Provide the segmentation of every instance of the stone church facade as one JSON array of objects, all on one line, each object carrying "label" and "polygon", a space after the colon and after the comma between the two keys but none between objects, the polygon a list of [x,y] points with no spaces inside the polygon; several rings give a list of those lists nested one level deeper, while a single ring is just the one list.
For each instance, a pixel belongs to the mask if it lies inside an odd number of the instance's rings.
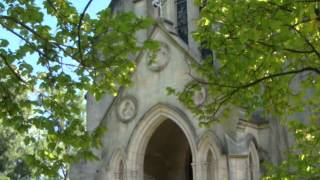
[{"label": "stone church facade", "polygon": [[[112,0],[111,6],[114,12],[125,11],[131,11],[140,16],[151,16],[157,18],[157,23],[150,29],[137,33],[137,38],[142,41],[148,38],[158,40],[161,44],[161,48],[157,55],[157,60],[151,63],[148,53],[141,52],[135,59],[137,66],[136,72],[132,75],[133,87],[120,89],[118,97],[106,96],[97,103],[92,96],[87,95],[87,128],[91,130],[97,127],[101,122],[106,124],[108,129],[103,140],[103,149],[94,150],[100,160],[95,162],[82,162],[73,167],[70,179],[81,180],[229,180],[259,180],[264,171],[261,164],[265,161],[276,163],[282,159],[282,150],[287,148],[288,140],[286,131],[275,121],[262,119],[257,115],[248,120],[243,118],[243,112],[237,108],[233,109],[231,118],[215,124],[210,128],[202,128],[198,126],[198,121],[190,111],[179,102],[176,97],[166,95],[166,88],[170,87],[182,90],[193,79],[187,74],[190,70],[189,62],[200,61],[205,52],[200,50],[199,45],[191,38],[191,32],[195,30],[195,22],[199,13],[199,7],[195,6],[193,0],[170,0],[164,1],[160,8],[155,7],[155,1],[149,0]],[[199,105],[205,103],[207,96],[205,87],[194,96],[194,102]]]}]

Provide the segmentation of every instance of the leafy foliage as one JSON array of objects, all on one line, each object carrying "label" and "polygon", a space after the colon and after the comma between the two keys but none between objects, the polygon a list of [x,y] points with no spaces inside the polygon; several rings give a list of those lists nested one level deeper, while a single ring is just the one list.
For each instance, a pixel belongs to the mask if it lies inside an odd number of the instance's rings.
[{"label": "leafy foliage", "polygon": [[[320,2],[316,0],[306,1],[292,0],[196,0],[201,9],[198,27],[193,36],[203,47],[214,52],[214,57],[207,57],[202,62],[193,64],[194,71],[189,72],[194,81],[183,90],[178,92],[173,89],[169,88],[169,93],[174,94],[199,117],[201,125],[208,126],[213,122],[223,119],[233,105],[245,109],[249,117],[254,112],[262,109],[265,114],[276,116],[283,121],[291,119],[298,114],[304,114],[308,121],[319,121],[320,73]],[[302,132],[297,134],[297,144],[293,151],[289,153],[288,160],[281,165],[279,169],[275,168],[276,174],[273,179],[319,179],[317,167],[320,165],[314,162],[319,160],[319,146],[313,146],[319,138],[319,123],[308,126],[301,124],[290,126],[292,130]],[[192,97],[196,91],[200,90],[200,86],[205,86],[210,96],[205,104],[197,107],[192,101]],[[305,134],[314,136],[314,141],[305,141]],[[307,159],[296,158],[302,156]]]},{"label": "leafy foliage", "polygon": [[294,132],[296,139],[296,144],[292,147],[288,153],[288,157],[283,163],[278,166],[274,166],[270,165],[267,167],[269,168],[268,175],[263,179],[270,180],[293,180],[306,179],[310,180],[315,179],[320,179],[320,170],[319,166],[320,158],[319,152],[320,146],[320,134],[319,124],[315,122],[307,126],[297,121],[293,121],[289,126],[291,127]]},{"label": "leafy foliage", "polygon": [[31,175],[32,174],[30,169],[24,159],[23,156],[26,152],[25,153],[26,149],[25,149],[23,144],[22,137],[11,129],[7,127],[4,127],[0,125],[0,179],[8,179],[17,180],[30,179]]},{"label": "leafy foliage", "polygon": [[319,65],[320,55],[319,30],[320,24],[319,15],[315,14],[316,2],[307,2],[275,0],[257,1],[227,1],[211,0],[202,8],[197,30],[194,34],[194,38],[200,42],[207,48],[215,51],[215,58],[209,57],[199,64],[193,64],[200,77],[194,77],[195,82],[208,86],[209,91],[214,97],[212,101],[202,108],[198,114],[201,118],[209,121],[214,120],[213,116],[217,114],[223,104],[232,103],[244,108],[250,113],[262,107],[267,111],[280,115],[291,111],[302,111],[306,104],[313,104],[318,102],[306,101],[306,89],[313,88],[312,94],[307,94],[314,97],[319,97],[319,76],[320,72]]},{"label": "leafy foliage", "polygon": [[[5,0],[0,2],[0,27],[10,33],[21,41],[19,47],[12,47],[9,37],[0,36],[0,119],[4,126],[10,126],[20,133],[30,134],[24,138],[25,145],[36,145],[25,160],[36,169],[35,174],[53,177],[62,175],[67,177],[68,165],[75,162],[82,157],[86,159],[96,159],[89,149],[102,146],[99,140],[105,128],[102,124],[93,132],[88,132],[84,125],[83,103],[84,91],[93,94],[98,100],[106,91],[115,95],[119,86],[130,84],[130,75],[136,68],[132,57],[138,52],[144,50],[152,51],[154,46],[152,42],[137,43],[134,35],[138,30],[148,27],[153,22],[147,19],[138,18],[131,13],[112,14],[111,10],[107,9],[100,12],[97,19],[93,19],[85,12],[93,0],[89,0],[82,13],[78,13],[69,1],[53,0],[47,0],[40,4],[33,0]],[[44,19],[52,19],[50,24]]]}]

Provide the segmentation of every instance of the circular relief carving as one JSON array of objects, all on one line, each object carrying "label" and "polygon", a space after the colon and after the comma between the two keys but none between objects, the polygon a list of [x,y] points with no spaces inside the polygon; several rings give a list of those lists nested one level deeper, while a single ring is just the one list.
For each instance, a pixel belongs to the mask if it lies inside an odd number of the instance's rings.
[{"label": "circular relief carving", "polygon": [[151,71],[158,72],[162,70],[166,67],[169,62],[170,54],[169,48],[167,44],[163,42],[160,42],[161,46],[157,54],[155,59],[152,59],[151,56],[149,56],[148,67]]},{"label": "circular relief carving", "polygon": [[201,86],[201,89],[194,92],[193,98],[192,98],[195,105],[198,106],[199,106],[203,105],[206,100],[207,96],[207,91],[205,87]]},{"label": "circular relief carving", "polygon": [[134,118],[137,112],[137,106],[136,99],[132,96],[125,96],[118,102],[117,107],[117,114],[119,118],[122,122],[128,122]]}]

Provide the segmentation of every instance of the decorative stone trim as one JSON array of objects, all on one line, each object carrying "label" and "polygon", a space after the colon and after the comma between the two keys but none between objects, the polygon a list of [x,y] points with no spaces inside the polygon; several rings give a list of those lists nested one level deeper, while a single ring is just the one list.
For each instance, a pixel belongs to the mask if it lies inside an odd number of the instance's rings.
[{"label": "decorative stone trim", "polygon": [[208,166],[210,163],[206,162],[198,162],[190,164],[194,167],[201,168],[201,169]]},{"label": "decorative stone trim", "polygon": [[138,106],[137,105],[137,101],[135,97],[133,96],[128,95],[126,96],[121,98],[117,104],[116,113],[120,121],[127,123],[131,121],[136,115]]}]

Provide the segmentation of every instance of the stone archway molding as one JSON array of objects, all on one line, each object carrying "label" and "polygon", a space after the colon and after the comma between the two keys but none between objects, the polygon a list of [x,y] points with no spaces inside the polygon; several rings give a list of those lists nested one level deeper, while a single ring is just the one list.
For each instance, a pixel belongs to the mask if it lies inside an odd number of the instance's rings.
[{"label": "stone archway molding", "polygon": [[[192,156],[192,162],[197,162],[196,151],[197,151],[196,140],[196,135],[195,131],[188,118],[184,113],[177,108],[173,106],[164,104],[157,104],[145,113],[140,121],[134,129],[130,139],[127,149],[127,159],[126,163],[127,171],[127,180],[143,180],[143,175],[144,155],[149,141],[151,137],[156,130],[161,124],[163,122],[168,119],[173,121],[184,133],[188,141],[191,150]],[[195,168],[193,168],[193,175],[195,180]]]},{"label": "stone archway molding", "polygon": [[[123,175],[125,175],[126,163],[126,155],[125,151],[121,148],[117,148],[112,154],[109,165],[108,172],[109,170],[109,176],[111,176],[107,179],[114,180],[119,180],[120,174],[123,173]],[[122,161],[124,167],[123,168],[123,172],[121,172],[121,168],[120,170],[119,168]]]},{"label": "stone archway molding", "polygon": [[[252,161],[252,169],[249,168],[251,167],[247,168],[251,170],[249,171],[252,171],[253,175],[252,179],[249,180],[259,180],[260,178],[260,160],[258,150],[258,146],[256,138],[251,134],[248,134],[246,138],[247,139],[248,151],[248,162],[251,155]],[[250,174],[251,172],[248,172],[249,174],[248,176],[250,177]],[[247,163],[250,164],[250,162]]]},{"label": "stone archway molding", "polygon": [[223,147],[218,137],[211,131],[206,131],[201,137],[197,147],[198,149],[197,156],[198,162],[194,165],[198,168],[197,172],[201,172],[197,174],[197,179],[206,180],[208,179],[209,174],[207,174],[207,169],[209,165],[210,162],[208,162],[208,156],[209,152],[211,152],[214,163],[214,173],[213,171],[214,176],[213,178],[214,180],[218,180],[219,178],[219,168],[221,164],[220,162],[220,158],[222,154],[223,150]]}]

